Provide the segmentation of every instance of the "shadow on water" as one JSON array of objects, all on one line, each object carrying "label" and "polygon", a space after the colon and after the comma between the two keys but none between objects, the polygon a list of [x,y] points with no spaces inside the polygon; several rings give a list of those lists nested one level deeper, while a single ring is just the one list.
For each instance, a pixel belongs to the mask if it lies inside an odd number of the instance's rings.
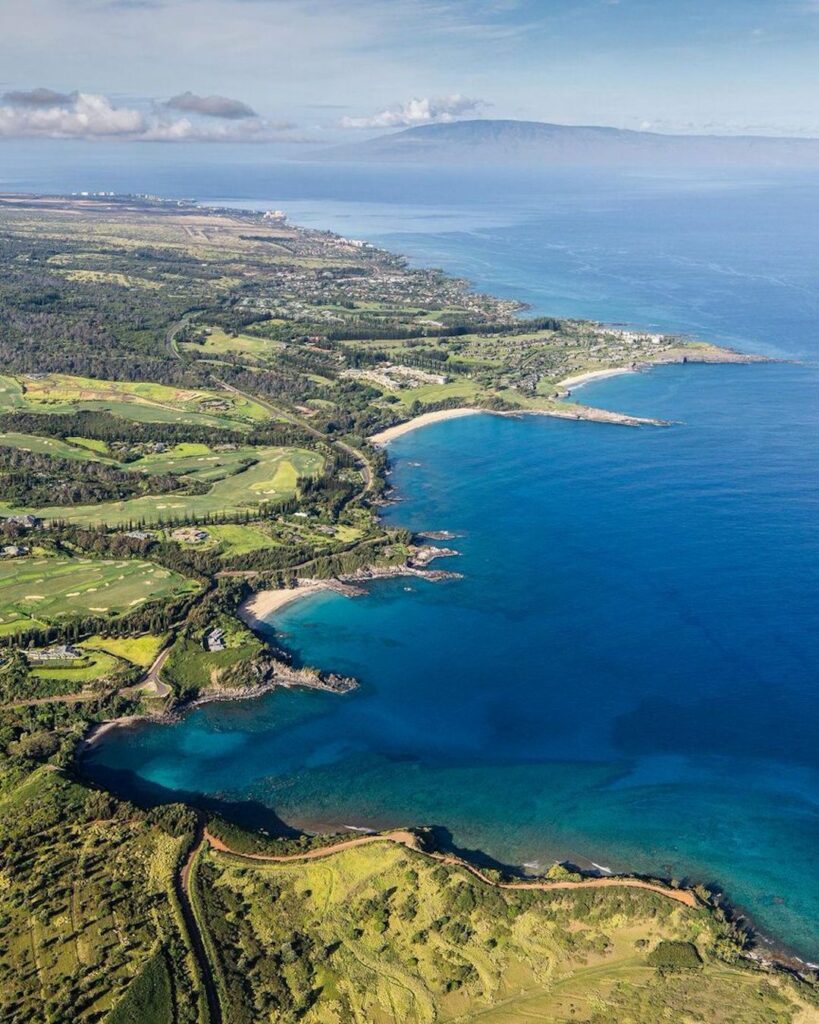
[{"label": "shadow on water", "polygon": [[106,769],[104,780],[84,773],[81,762],[74,767],[78,775],[85,781],[89,781],[142,808],[153,808],[164,804],[179,803],[219,816],[233,824],[252,831],[264,830],[273,837],[291,839],[298,838],[304,832],[287,824],[272,810],[261,802],[253,800],[234,801],[191,791],[167,788],[145,780],[131,772],[115,769]]}]

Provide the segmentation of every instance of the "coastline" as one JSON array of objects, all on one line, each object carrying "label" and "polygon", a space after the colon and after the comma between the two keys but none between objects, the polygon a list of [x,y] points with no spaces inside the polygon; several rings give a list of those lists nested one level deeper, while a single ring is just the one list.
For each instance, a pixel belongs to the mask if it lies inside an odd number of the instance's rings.
[{"label": "coastline", "polygon": [[556,387],[571,394],[571,389],[581,387],[591,382],[625,374],[636,372],[636,370],[630,367],[617,368],[594,370],[570,376],[561,380],[557,383]]},{"label": "coastline", "polygon": [[242,603],[237,612],[239,618],[250,628],[265,626],[270,616],[293,602],[323,591],[336,589],[329,580],[299,580],[296,587],[258,591]]},{"label": "coastline", "polygon": [[[376,446],[385,447],[393,440],[416,430],[435,423],[482,413],[513,418],[528,416],[545,416],[562,419],[591,421],[625,425],[664,425],[661,421],[635,417],[567,402],[551,408],[516,409],[505,412],[475,407],[447,409],[425,413],[373,435],[368,439]],[[270,618],[292,603],[322,591],[344,592],[342,583],[329,580],[299,580],[296,587],[258,592],[245,603],[237,614],[249,626],[269,626]],[[254,699],[284,684],[274,682],[244,691],[223,691],[195,699],[162,716],[146,715],[129,717],[96,724],[89,731],[83,746],[90,746],[116,727],[130,727],[142,722],[174,721],[178,716],[202,704],[218,701]],[[763,357],[711,357],[690,352],[686,356],[628,367],[594,370],[568,377],[558,383],[558,389],[582,387],[588,383],[669,363],[738,363],[765,361]]]},{"label": "coastline", "polygon": [[464,407],[434,411],[425,413],[369,436],[370,443],[380,447],[403,435],[431,424],[448,420],[477,414],[490,411],[475,407]]}]

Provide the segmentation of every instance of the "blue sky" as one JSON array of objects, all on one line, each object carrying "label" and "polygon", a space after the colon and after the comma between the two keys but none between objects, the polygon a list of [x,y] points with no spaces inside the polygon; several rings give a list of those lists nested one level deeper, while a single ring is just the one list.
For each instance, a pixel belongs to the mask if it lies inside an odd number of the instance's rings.
[{"label": "blue sky", "polygon": [[24,0],[0,0],[0,135],[93,135],[185,140],[333,139],[434,120],[468,116],[508,117],[672,131],[737,132],[819,135],[819,0],[399,0]]}]

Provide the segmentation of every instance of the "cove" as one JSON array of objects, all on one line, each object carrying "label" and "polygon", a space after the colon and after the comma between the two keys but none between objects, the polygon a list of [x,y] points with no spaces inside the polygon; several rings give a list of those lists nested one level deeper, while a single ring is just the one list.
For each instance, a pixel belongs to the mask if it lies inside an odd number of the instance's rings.
[{"label": "cove", "polygon": [[557,859],[715,882],[769,935],[807,959],[819,959],[819,891],[813,864],[819,846],[817,712],[819,545],[818,371],[814,366],[775,365],[666,368],[587,385],[582,398],[591,404],[673,421],[668,429],[635,429],[534,418],[511,420],[485,415],[442,423],[405,436],[392,444],[393,480],[401,500],[385,512],[390,520],[417,530],[451,530],[462,556],[448,564],[465,578],[438,585],[401,579],[373,585],[368,596],[352,600],[324,593],[286,608],[269,627],[302,661],[357,676],[363,686],[350,696],[282,691],[254,701],[204,706],[172,724],[112,730],[90,749],[82,767],[95,780],[130,798],[227,804],[260,822],[265,816],[308,828],[433,824],[448,828],[456,845],[535,870]]}]

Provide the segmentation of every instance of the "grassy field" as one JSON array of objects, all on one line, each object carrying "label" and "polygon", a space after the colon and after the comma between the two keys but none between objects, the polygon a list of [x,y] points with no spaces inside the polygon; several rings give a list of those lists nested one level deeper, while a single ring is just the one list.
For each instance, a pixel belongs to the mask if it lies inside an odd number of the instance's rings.
[{"label": "grassy field", "polygon": [[[196,1003],[189,979],[190,971],[177,922],[171,881],[181,842],[159,828],[150,829],[133,815],[118,813],[118,805],[104,794],[83,790],[45,766],[0,797],[0,847],[3,851],[0,893],[0,1019],[6,1024],[17,1024],[115,1021],[121,1024],[194,1024]],[[177,950],[174,975],[177,1007],[169,997],[168,948]],[[133,1017],[131,1009],[150,1008],[149,1014]],[[109,1018],[109,1012],[120,1004],[122,1008]]]},{"label": "grassy field", "polygon": [[225,557],[238,556],[273,546],[277,543],[262,524],[227,524],[208,527],[209,539],[202,547],[218,548],[221,555]]},{"label": "grassy field", "polygon": [[146,422],[173,422],[239,429],[244,429],[270,418],[269,413],[259,404],[232,393],[182,389],[153,383],[105,381],[59,374],[48,374],[34,379],[28,376],[0,377],[0,412],[23,410],[57,413],[84,410],[105,410],[125,418]]},{"label": "grassy field", "polygon": [[54,623],[66,618],[104,612],[112,617],[130,610],[147,601],[178,596],[198,589],[198,584],[175,573],[146,561],[131,559],[118,562],[81,558],[29,558],[0,562],[0,634],[7,635],[23,631],[35,625]]},{"label": "grassy field", "polygon": [[84,641],[80,646],[90,651],[105,652],[140,668],[148,668],[156,658],[167,641],[167,636],[144,635],[139,637],[128,637],[120,638],[96,636]]},{"label": "grassy field", "polygon": [[235,337],[216,327],[211,327],[205,344],[183,343],[180,347],[191,355],[205,358],[229,354],[236,354],[250,358],[255,361],[267,361],[284,347],[282,343],[270,339],[239,333]]},{"label": "grassy field", "polygon": [[35,435],[12,432],[0,433],[0,445],[52,456],[83,461],[97,461],[112,465],[114,461],[105,457],[105,445],[102,452],[91,448],[92,442],[88,441],[81,443],[81,439],[72,439],[72,443],[58,439]]},{"label": "grassy field", "polygon": [[[461,868],[446,868],[400,847],[379,844],[345,851],[325,860],[267,865],[210,852],[201,866],[199,883],[228,1019],[238,1024],[260,1019],[325,1024],[358,1021],[379,1024],[486,1021],[495,1024],[578,1021],[590,1024],[656,1024],[660,1020],[714,1024],[804,1024],[817,1019],[816,1012],[785,980],[766,977],[718,957],[725,944],[717,924],[705,911],[694,911],[654,894],[623,889],[551,893],[504,892],[483,885]],[[652,966],[652,953],[668,941],[684,943],[698,969],[669,973]]]},{"label": "grassy field", "polygon": [[[210,623],[206,630],[200,630],[193,636],[178,638],[162,671],[162,679],[172,686],[178,696],[186,696],[206,690],[219,682],[220,675],[227,669],[251,658],[260,652],[263,646],[256,636],[235,618],[222,616]],[[203,635],[216,625],[224,630],[225,650],[212,652],[204,648]]]},{"label": "grassy field", "polygon": [[[175,460],[177,469],[198,467],[194,473],[201,479],[214,479],[213,485],[205,495],[190,495],[175,493],[168,495],[148,495],[122,501],[69,507],[57,506],[33,510],[43,519],[59,519],[87,525],[103,523],[114,527],[143,521],[149,524],[202,517],[207,514],[232,513],[246,509],[257,510],[265,503],[282,500],[294,496],[298,477],[318,475],[324,462],[319,454],[301,449],[257,448],[224,453],[218,456],[188,455]],[[251,453],[257,464],[239,473],[238,464]],[[157,472],[166,471],[168,460],[163,458],[148,464]],[[0,504],[0,516],[22,511]]]},{"label": "grassy field", "polygon": [[53,666],[47,665],[32,665],[31,675],[41,682],[59,684],[61,692],[77,692],[82,690],[85,685],[111,676],[123,665],[119,659],[103,651],[94,651],[84,648],[87,652],[85,657],[76,661]]}]

